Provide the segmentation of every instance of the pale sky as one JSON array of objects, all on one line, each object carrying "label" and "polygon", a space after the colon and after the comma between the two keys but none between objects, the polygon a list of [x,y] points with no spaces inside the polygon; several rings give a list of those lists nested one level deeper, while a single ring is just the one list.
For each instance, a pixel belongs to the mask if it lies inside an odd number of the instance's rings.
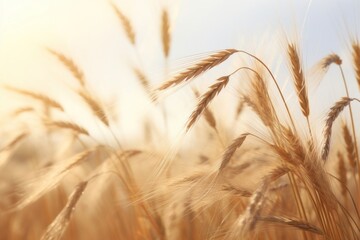
[{"label": "pale sky", "polygon": [[[126,115],[137,115],[144,108],[143,94],[129,72],[129,65],[141,64],[153,82],[158,83],[164,79],[164,62],[162,58],[159,29],[160,11],[164,5],[169,7],[172,23],[172,48],[169,63],[169,71],[180,68],[182,63],[197,54],[227,48],[239,48],[251,51],[263,49],[264,57],[277,55],[285,36],[292,37],[299,34],[305,65],[309,67],[322,57],[332,52],[336,52],[345,58],[349,56],[348,45],[350,36],[359,36],[360,18],[360,1],[356,0],[178,0],[174,1],[148,0],[113,0],[130,18],[138,35],[137,54],[129,45],[118,21],[106,0],[0,0],[0,80],[32,89],[44,88],[56,97],[64,98],[63,91],[74,86],[69,74],[50,56],[44,50],[45,46],[54,48],[72,57],[83,69],[88,80],[93,83],[93,89],[105,97],[108,102],[119,101],[122,109],[130,114],[120,114],[125,123],[131,123],[133,118]],[[186,121],[187,115],[182,113],[183,117],[176,117],[180,123]],[[193,105],[185,105],[185,112],[192,111]],[[141,63],[137,60],[137,55],[141,56]],[[189,97],[189,93],[177,96]],[[2,103],[8,99],[2,95]],[[66,99],[72,98],[66,95]]]}]

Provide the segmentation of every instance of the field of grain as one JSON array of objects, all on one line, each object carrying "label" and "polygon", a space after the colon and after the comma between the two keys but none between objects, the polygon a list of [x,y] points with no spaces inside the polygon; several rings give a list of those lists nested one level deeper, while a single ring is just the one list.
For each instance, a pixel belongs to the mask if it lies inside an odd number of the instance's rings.
[{"label": "field of grain", "polygon": [[[100,239],[254,239],[355,240],[360,238],[360,165],[358,133],[360,129],[360,37],[355,30],[346,36],[347,54],[330,52],[305,69],[300,30],[294,27],[296,34],[282,32],[282,36],[278,36],[283,51],[272,51],[265,46],[249,49],[239,46],[186,56],[174,65],[171,56],[176,47],[173,43],[176,11],[168,4],[159,5],[155,21],[148,23],[157,43],[144,50],[146,38],[130,10],[113,0],[104,3],[105,14],[112,20],[124,51],[115,52],[123,55],[124,61],[113,61],[97,58],[97,47],[86,51],[79,50],[73,53],[58,45],[47,42],[36,43],[41,55],[38,71],[46,75],[46,80],[34,83],[13,79],[2,79],[0,89],[1,98],[0,141],[0,240],[43,239],[95,240]],[[109,81],[110,75],[104,70],[95,82],[93,74],[99,61],[110,61],[105,64],[108,68],[122,69],[122,73]]]}]

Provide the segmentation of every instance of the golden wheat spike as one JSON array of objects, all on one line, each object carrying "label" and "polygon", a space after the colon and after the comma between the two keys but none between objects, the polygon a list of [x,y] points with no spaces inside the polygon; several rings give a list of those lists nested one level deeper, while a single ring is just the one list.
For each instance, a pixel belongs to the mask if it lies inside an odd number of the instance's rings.
[{"label": "golden wheat spike", "polygon": [[163,52],[166,58],[167,57],[169,56],[171,41],[170,22],[168,11],[169,10],[164,9],[162,12],[162,19],[161,23],[162,25],[161,32],[162,40]]},{"label": "golden wheat spike", "polygon": [[204,111],[213,98],[220,93],[223,88],[228,84],[230,76],[224,76],[220,78],[218,78],[216,83],[209,87],[209,89],[206,93],[202,95],[198,104],[197,105],[196,109],[194,110],[189,118],[188,122],[185,129],[189,130],[193,124],[194,124]]},{"label": "golden wheat spike", "polygon": [[353,98],[343,97],[342,99],[335,103],[335,105],[331,107],[331,108],[328,114],[325,122],[324,135],[324,141],[322,151],[322,160],[326,160],[328,156],[330,148],[330,143],[332,131],[332,126],[334,122],[339,115],[343,110],[345,107],[349,105],[351,101],[356,100]]},{"label": "golden wheat spike", "polygon": [[308,117],[310,112],[309,103],[307,92],[305,79],[300,61],[298,50],[296,45],[292,43],[288,43],[288,55],[291,65],[292,73],[298,97],[302,112],[305,117]]},{"label": "golden wheat spike", "polygon": [[4,88],[11,91],[37,100],[40,101],[47,106],[58,109],[61,111],[64,111],[63,107],[58,102],[51,98],[43,94],[30,91],[21,89],[15,87],[9,86],[4,86]]},{"label": "golden wheat spike", "polygon": [[225,50],[219,51],[207,57],[196,63],[192,66],[181,72],[173,77],[168,81],[165,82],[155,90],[159,91],[164,90],[165,90],[171,87],[173,87],[190,80],[194,78],[220,64],[230,57],[230,56],[235,53],[239,51],[235,49],[227,49]]},{"label": "golden wheat spike", "polygon": [[48,48],[47,50],[56,57],[57,57],[60,62],[70,71],[75,78],[79,82],[81,86],[85,86],[85,78],[83,73],[80,69],[74,62],[71,58],[68,57],[63,54],[52,49]]},{"label": "golden wheat spike", "polygon": [[70,221],[76,207],[82,195],[86,188],[88,183],[87,181],[83,181],[76,186],[72,193],[71,193],[65,206],[62,210],[53,221],[47,228],[45,232],[41,238],[41,240],[60,240],[64,234],[67,227]]},{"label": "golden wheat spike", "polygon": [[128,39],[131,43],[133,45],[135,45],[136,41],[136,37],[131,23],[128,17],[121,11],[119,7],[118,7],[113,3],[111,3],[111,5],[115,12],[117,16],[120,21]]},{"label": "golden wheat spike", "polygon": [[100,104],[100,103],[96,101],[93,97],[86,92],[82,91],[79,91],[78,93],[88,105],[94,114],[94,115],[98,117],[98,119],[102,121],[106,126],[109,126],[109,121],[104,109],[103,108]]}]

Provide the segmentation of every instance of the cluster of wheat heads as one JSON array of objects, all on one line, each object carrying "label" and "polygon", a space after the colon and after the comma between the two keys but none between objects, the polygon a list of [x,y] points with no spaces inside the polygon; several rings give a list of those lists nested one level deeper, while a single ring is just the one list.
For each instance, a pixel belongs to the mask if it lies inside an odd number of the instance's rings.
[{"label": "cluster of wheat heads", "polygon": [[[110,110],[95,94],[80,67],[68,56],[53,49],[47,49],[73,76],[77,84],[73,91],[79,102],[90,112],[102,131],[108,132],[106,141],[99,140],[95,132],[82,126],[68,116],[65,107],[57,100],[46,94],[13,86],[3,86],[4,90],[24,98],[23,104],[10,111],[8,118],[22,125],[4,136],[6,141],[1,141],[0,156],[1,179],[0,192],[0,239],[245,239],[359,239],[360,165],[356,134],[357,128],[351,106],[360,100],[349,95],[341,58],[334,53],[325,57],[315,66],[318,72],[325,74],[330,67],[337,67],[339,76],[344,85],[344,97],[335,102],[325,117],[321,141],[315,136],[311,116],[311,105],[307,83],[313,79],[306,79],[297,42],[288,41],[286,56],[302,116],[307,124],[307,129],[302,129],[284,96],[277,79],[268,65],[255,55],[244,50],[230,49],[215,52],[188,67],[154,89],[150,89],[150,81],[141,65],[132,67],[133,74],[149,99],[163,100],[159,96],[171,89],[189,83],[202,74],[227,62],[230,57],[237,55],[251,59],[252,65],[246,66],[241,64],[229,74],[219,77],[203,94],[194,88],[192,93],[197,101],[195,108],[189,117],[184,130],[184,136],[194,128],[198,128],[191,145],[185,149],[164,144],[159,138],[167,138],[154,128],[151,121],[141,123],[144,127],[145,142],[128,144],[124,136],[117,136],[114,130],[118,123],[111,118]],[[216,114],[216,109],[210,108],[211,102],[233,81],[248,82],[248,89],[240,95],[234,123],[243,111],[254,112],[264,128],[262,133],[250,131],[235,133],[232,126],[226,128]],[[163,58],[167,60],[171,49],[170,16],[165,8],[161,13],[161,35]],[[119,20],[130,45],[137,51],[135,31],[129,18],[115,5],[111,6]],[[353,39],[351,47],[355,77],[360,87],[360,43]],[[269,91],[269,85],[273,85],[281,105],[276,106],[274,96]],[[339,131],[343,139],[338,141],[332,141],[332,131]],[[341,128],[337,129],[334,124],[341,115],[343,119]],[[160,107],[160,111],[165,117],[166,109]],[[280,114],[281,109],[287,113],[285,117]],[[41,135],[42,141],[33,140]],[[43,131],[34,131],[40,126]],[[203,115],[205,121],[199,121]]]}]

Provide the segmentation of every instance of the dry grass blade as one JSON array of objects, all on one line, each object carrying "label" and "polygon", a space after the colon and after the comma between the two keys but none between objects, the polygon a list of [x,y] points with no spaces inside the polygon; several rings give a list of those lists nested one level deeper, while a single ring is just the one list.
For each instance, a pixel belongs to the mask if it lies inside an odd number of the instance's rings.
[{"label": "dry grass blade", "polygon": [[324,134],[324,142],[322,150],[322,160],[326,160],[328,156],[330,148],[330,143],[332,131],[332,126],[334,122],[338,116],[343,110],[345,107],[349,105],[351,101],[356,100],[353,98],[343,97],[340,101],[336,102],[334,106],[332,107],[331,107],[330,111],[327,116],[325,123]]},{"label": "dry grass blade", "polygon": [[11,115],[13,117],[15,117],[23,113],[30,112],[34,111],[34,108],[32,107],[22,107],[20,108],[19,108],[13,111]]},{"label": "dry grass blade", "polygon": [[347,157],[348,161],[353,169],[357,168],[356,167],[356,154],[354,142],[349,129],[345,123],[342,128],[343,130],[343,135],[346,147]]},{"label": "dry grass blade", "polygon": [[115,12],[123,27],[128,38],[132,45],[135,45],[136,42],[135,33],[132,27],[132,25],[130,21],[127,16],[126,17],[123,13],[115,4],[111,3],[112,6]]},{"label": "dry grass blade", "polygon": [[209,89],[206,93],[201,96],[199,103],[198,103],[196,108],[192,113],[190,117],[186,127],[187,131],[188,131],[201,115],[211,101],[216,95],[220,93],[223,88],[228,84],[230,76],[224,76],[220,78],[218,78],[216,83],[209,87]]},{"label": "dry grass blade", "polygon": [[340,152],[337,153],[338,159],[338,174],[341,185],[341,193],[344,197],[346,195],[347,191],[347,172],[346,170],[344,157],[342,153]]},{"label": "dry grass blade", "polygon": [[65,232],[73,214],[77,204],[86,188],[88,183],[87,181],[83,181],[76,186],[72,193],[71,193],[65,206],[62,210],[57,216],[54,220],[47,228],[45,232],[41,238],[41,240],[60,240]]},{"label": "dry grass blade", "polygon": [[222,156],[222,159],[221,164],[219,168],[219,171],[223,170],[228,164],[235,152],[243,143],[248,135],[247,133],[243,134],[239,137],[234,140],[233,140],[232,144],[228,146]]},{"label": "dry grass blade", "polygon": [[85,129],[77,124],[71,122],[63,121],[49,121],[44,123],[48,126],[52,126],[64,129],[69,129],[79,134],[89,135],[89,132]]},{"label": "dry grass blade", "polygon": [[317,227],[312,224],[299,220],[287,218],[288,217],[272,216],[260,216],[256,218],[258,219],[256,220],[274,223],[284,224],[285,225],[297,228],[302,230],[307,231],[321,235],[323,235],[323,231]]},{"label": "dry grass blade", "polygon": [[359,87],[360,89],[360,45],[358,41],[359,40],[354,40],[352,44],[352,51],[353,63],[355,72],[355,76]]},{"label": "dry grass blade", "polygon": [[220,64],[230,57],[230,56],[235,53],[239,51],[235,49],[227,49],[215,53],[202,60],[185,70],[185,71],[181,72],[168,81],[167,81],[160,86],[155,90],[159,91],[164,90],[178,85],[182,83],[190,80],[198,76],[208,70]]},{"label": "dry grass blade", "polygon": [[27,132],[23,132],[17,135],[7,143],[6,143],[4,147],[0,149],[0,152],[4,151],[8,151],[15,147],[18,143],[28,136],[30,134]]},{"label": "dry grass blade", "polygon": [[162,25],[161,31],[163,51],[166,58],[167,57],[169,56],[171,40],[170,23],[168,11],[165,8],[162,12],[162,19],[161,23]]},{"label": "dry grass blade", "polygon": [[92,110],[95,115],[96,116],[107,126],[109,126],[109,121],[104,109],[103,109],[101,105],[87,93],[83,91],[79,91],[78,93],[88,105]]},{"label": "dry grass blade", "polygon": [[48,51],[59,59],[59,60],[72,74],[79,82],[82,85],[80,86],[85,86],[85,80],[83,72],[79,69],[79,68],[73,61],[73,60],[63,54],[51,49],[48,49]]},{"label": "dry grass blade", "polygon": [[306,86],[305,79],[301,65],[298,51],[297,47],[293,44],[289,43],[288,46],[288,55],[290,62],[295,85],[301,108],[302,112],[305,117],[308,117],[310,112],[309,106],[309,102],[307,92]]},{"label": "dry grass blade", "polygon": [[27,96],[31,98],[35,99],[42,102],[43,103],[47,106],[58,109],[61,111],[64,111],[63,107],[56,101],[45,95],[38,93],[17,88],[9,86],[4,86],[5,89],[18,93],[22,95]]},{"label": "dry grass blade", "polygon": [[62,162],[47,169],[42,173],[38,174],[35,179],[25,182],[26,186],[25,192],[23,197],[17,204],[16,208],[21,209],[26,206],[36,201],[42,196],[47,193],[51,190],[55,188],[71,169],[80,164],[87,159],[94,153],[99,150],[99,147],[96,148],[88,149]]}]

